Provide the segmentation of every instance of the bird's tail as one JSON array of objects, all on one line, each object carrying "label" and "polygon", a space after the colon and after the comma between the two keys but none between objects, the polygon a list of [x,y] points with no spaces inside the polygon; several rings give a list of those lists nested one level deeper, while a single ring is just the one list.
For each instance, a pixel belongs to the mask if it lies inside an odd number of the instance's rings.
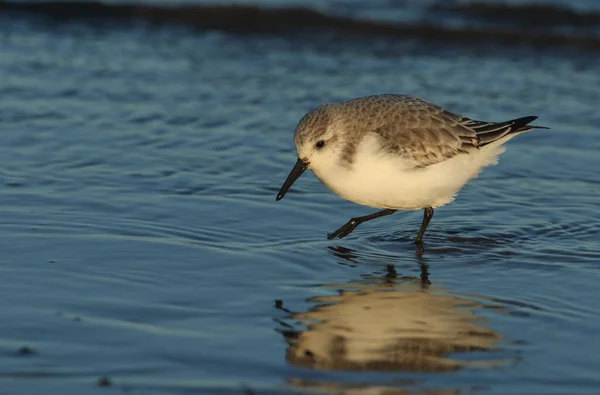
[{"label": "bird's tail", "polygon": [[479,140],[479,146],[481,147],[499,140],[511,134],[517,134],[535,129],[550,129],[542,126],[528,125],[539,117],[535,116],[527,116],[503,122],[493,123],[481,121],[470,120],[464,124],[474,130]]}]

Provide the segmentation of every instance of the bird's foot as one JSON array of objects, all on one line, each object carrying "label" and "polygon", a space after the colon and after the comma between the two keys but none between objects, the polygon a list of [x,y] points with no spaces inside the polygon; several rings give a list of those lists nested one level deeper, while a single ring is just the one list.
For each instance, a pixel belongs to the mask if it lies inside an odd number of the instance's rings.
[{"label": "bird's foot", "polygon": [[360,222],[359,222],[355,219],[351,219],[350,221],[334,232],[327,235],[328,240],[331,240],[337,237],[341,239],[342,238],[347,236],[354,231],[354,229],[358,226]]}]

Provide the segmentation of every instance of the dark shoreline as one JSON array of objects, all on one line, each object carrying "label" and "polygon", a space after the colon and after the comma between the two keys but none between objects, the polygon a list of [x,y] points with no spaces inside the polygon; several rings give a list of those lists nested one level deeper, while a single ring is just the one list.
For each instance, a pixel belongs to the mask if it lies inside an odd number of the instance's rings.
[{"label": "dark shoreline", "polygon": [[545,6],[528,6],[514,7],[474,4],[458,7],[434,6],[433,11],[456,13],[473,17],[488,18],[495,22],[510,19],[530,22],[515,26],[478,26],[470,28],[449,28],[426,24],[402,24],[333,16],[306,8],[269,8],[257,6],[229,5],[199,5],[172,7],[149,5],[118,5],[95,2],[39,2],[15,3],[0,1],[0,14],[15,17],[22,15],[36,15],[60,22],[71,21],[90,22],[131,22],[140,20],[159,25],[180,25],[203,31],[216,30],[239,34],[291,35],[325,30],[342,35],[360,37],[384,37],[403,40],[417,40],[464,46],[485,44],[511,46],[521,46],[592,51],[600,51],[600,37],[557,33],[539,28],[550,24],[564,26],[598,25],[600,14],[582,14],[569,10]]}]

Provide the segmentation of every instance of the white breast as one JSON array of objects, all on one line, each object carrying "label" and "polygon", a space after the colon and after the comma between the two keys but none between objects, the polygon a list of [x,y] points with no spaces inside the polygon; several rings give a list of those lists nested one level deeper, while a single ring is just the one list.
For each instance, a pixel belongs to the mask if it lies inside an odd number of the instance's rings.
[{"label": "white breast", "polygon": [[471,154],[461,154],[440,163],[420,169],[414,169],[414,163],[410,163],[397,155],[379,153],[376,136],[366,136],[361,142],[356,152],[356,156],[350,168],[346,168],[338,160],[338,164],[324,168],[312,168],[316,175],[327,187],[340,196],[356,203],[376,208],[387,208],[405,210],[413,210],[428,207],[439,207],[452,201],[460,188],[479,173],[482,168],[496,163],[498,156],[505,150],[498,145],[484,148]]}]

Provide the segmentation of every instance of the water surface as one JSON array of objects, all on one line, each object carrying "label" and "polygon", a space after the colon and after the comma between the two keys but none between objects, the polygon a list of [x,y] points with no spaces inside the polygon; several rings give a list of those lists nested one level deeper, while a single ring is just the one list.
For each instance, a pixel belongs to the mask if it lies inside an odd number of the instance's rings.
[{"label": "water surface", "polygon": [[[56,23],[24,15],[18,18],[0,17],[0,115],[1,134],[0,245],[0,394],[156,393],[271,394],[318,391],[329,393],[409,393],[594,394],[598,387],[600,244],[599,75],[597,54],[524,48],[448,46],[382,39],[333,41],[317,36],[239,35],[166,26]],[[294,162],[293,129],[304,112],[321,103],[386,92],[416,94],[477,119],[500,120],[533,114],[549,129],[531,132],[511,141],[500,161],[463,189],[453,204],[437,210],[426,236],[425,255],[418,257],[413,243],[422,213],[404,212],[362,225],[347,239],[328,241],[325,236],[352,218],[372,210],[341,200],[307,172],[280,203],[274,197]]]}]

